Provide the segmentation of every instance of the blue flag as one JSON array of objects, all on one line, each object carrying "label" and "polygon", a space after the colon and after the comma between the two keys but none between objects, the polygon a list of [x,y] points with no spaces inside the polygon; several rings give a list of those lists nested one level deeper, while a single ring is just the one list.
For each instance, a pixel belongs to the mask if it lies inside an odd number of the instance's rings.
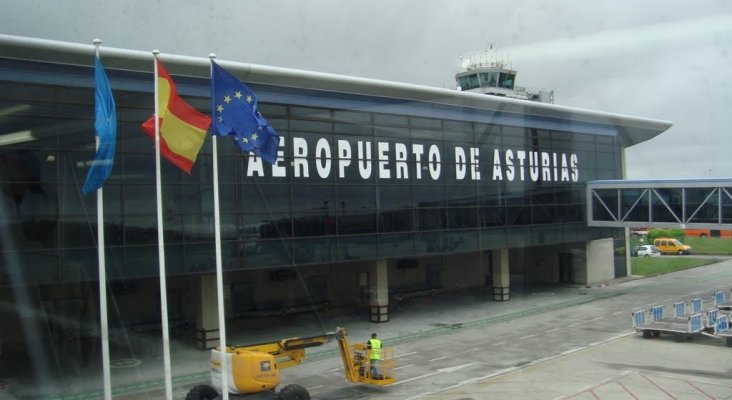
[{"label": "blue flag", "polygon": [[223,136],[232,135],[241,151],[251,152],[271,164],[276,163],[279,143],[279,137],[274,129],[258,111],[256,95],[251,89],[212,60],[211,92],[213,127],[212,134]]},{"label": "blue flag", "polygon": [[82,193],[86,195],[99,189],[110,175],[114,160],[116,141],[117,122],[116,117],[115,103],[112,94],[104,69],[98,56],[95,59],[95,131],[99,139],[99,143],[95,158],[90,168],[85,182],[82,188]]}]

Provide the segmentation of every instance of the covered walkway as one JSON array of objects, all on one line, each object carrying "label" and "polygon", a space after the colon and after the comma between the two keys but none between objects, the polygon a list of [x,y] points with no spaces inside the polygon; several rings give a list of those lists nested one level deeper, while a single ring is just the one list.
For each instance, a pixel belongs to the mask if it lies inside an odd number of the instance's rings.
[{"label": "covered walkway", "polygon": [[710,178],[706,179],[631,180],[600,180],[588,182],[586,187],[587,205],[586,209],[588,226],[597,227],[627,227],[682,228],[732,229],[732,178]]}]

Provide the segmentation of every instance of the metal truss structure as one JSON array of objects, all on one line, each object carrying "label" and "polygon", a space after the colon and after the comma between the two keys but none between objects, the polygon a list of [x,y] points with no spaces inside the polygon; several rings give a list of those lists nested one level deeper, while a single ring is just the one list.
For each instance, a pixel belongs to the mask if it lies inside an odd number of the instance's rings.
[{"label": "metal truss structure", "polygon": [[710,178],[708,179],[668,180],[603,180],[587,182],[586,190],[587,202],[586,214],[588,226],[605,227],[629,227],[682,228],[732,229],[732,178]]}]

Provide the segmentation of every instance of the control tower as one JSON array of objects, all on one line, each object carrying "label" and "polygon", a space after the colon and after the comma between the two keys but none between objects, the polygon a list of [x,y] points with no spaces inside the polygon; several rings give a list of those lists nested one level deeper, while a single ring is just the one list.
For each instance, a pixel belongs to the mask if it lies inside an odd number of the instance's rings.
[{"label": "control tower", "polygon": [[474,92],[490,95],[549,103],[554,103],[554,90],[537,89],[515,86],[517,71],[510,68],[507,62],[499,57],[492,47],[481,52],[460,57],[462,70],[455,75],[456,82],[458,90]]}]

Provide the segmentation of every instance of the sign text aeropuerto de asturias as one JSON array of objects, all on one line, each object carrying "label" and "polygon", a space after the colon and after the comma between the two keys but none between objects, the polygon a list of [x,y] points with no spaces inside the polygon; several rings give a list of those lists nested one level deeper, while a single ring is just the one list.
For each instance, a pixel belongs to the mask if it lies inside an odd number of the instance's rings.
[{"label": "sign text aeropuerto de asturias", "polygon": [[[410,144],[376,141],[375,150],[372,141],[357,141],[355,150],[348,140],[336,140],[335,152],[327,138],[320,138],[315,145],[314,152],[310,153],[310,147],[305,138],[293,137],[291,141],[294,156],[290,168],[294,178],[310,178],[312,173],[308,160],[315,159],[315,174],[322,179],[329,178],[335,167],[339,178],[345,178],[347,168],[358,168],[359,175],[363,180],[370,179],[375,172],[377,179],[388,179],[409,180],[411,171],[414,175],[412,179],[424,179],[439,180],[442,173],[442,165],[440,149],[437,145]],[[577,182],[579,178],[578,156],[574,154],[530,150],[494,149],[492,162],[493,168],[491,176],[493,181],[572,182]],[[455,179],[460,180],[481,180],[479,148],[473,147],[454,146],[455,162]],[[287,177],[288,167],[283,165],[285,139],[281,136],[277,163],[271,166],[271,178]],[[264,163],[260,157],[248,157],[247,176],[266,177]],[[424,176],[423,166],[427,167]]]}]

